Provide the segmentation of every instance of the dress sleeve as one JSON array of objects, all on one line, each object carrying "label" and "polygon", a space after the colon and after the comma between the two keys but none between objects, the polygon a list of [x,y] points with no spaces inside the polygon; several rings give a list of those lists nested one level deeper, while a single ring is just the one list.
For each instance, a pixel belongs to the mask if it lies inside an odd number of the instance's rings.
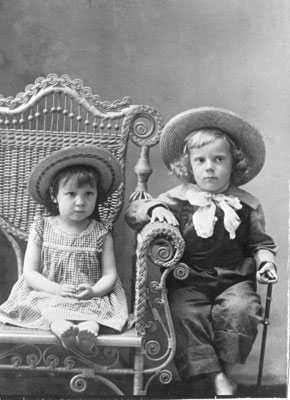
[{"label": "dress sleeve", "polygon": [[99,223],[99,227],[105,236],[108,232],[112,232],[113,227],[112,222],[104,221],[100,222]]},{"label": "dress sleeve", "polygon": [[103,221],[95,221],[95,226],[94,230],[96,237],[95,235],[96,244],[96,248],[99,253],[101,253],[103,248],[104,238],[105,238],[107,234],[112,232],[112,224],[111,222]]},{"label": "dress sleeve", "polygon": [[41,216],[36,216],[32,225],[31,224],[29,239],[30,240],[34,241],[32,242],[40,246],[42,245],[43,241],[44,222],[44,218]]},{"label": "dress sleeve", "polygon": [[276,266],[276,259],[277,247],[274,241],[270,235],[266,233],[265,226],[265,221],[264,214],[261,204],[255,209],[251,209],[250,220],[249,243],[249,247],[255,259],[257,264],[257,268],[260,269],[262,265],[266,262],[271,262]]}]

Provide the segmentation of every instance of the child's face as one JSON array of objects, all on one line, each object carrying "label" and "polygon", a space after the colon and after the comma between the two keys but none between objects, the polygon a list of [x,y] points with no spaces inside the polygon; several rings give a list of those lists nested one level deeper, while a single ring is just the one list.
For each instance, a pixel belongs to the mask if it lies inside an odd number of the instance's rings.
[{"label": "child's face", "polygon": [[69,179],[66,183],[64,179],[60,179],[58,193],[56,197],[57,202],[60,216],[69,221],[82,221],[91,216],[95,209],[97,198],[97,188],[87,184],[82,187],[78,187],[74,181]]},{"label": "child's face", "polygon": [[230,180],[232,171],[232,157],[229,144],[222,138],[221,139],[217,139],[213,142],[205,145],[199,148],[190,148],[189,153],[189,158],[195,180],[199,188],[203,191],[217,193],[225,191],[230,184]]}]

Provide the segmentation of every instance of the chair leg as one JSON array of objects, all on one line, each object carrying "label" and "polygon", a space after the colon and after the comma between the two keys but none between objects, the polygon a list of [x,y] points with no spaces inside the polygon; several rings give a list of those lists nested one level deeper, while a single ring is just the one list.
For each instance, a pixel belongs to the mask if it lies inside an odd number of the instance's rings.
[{"label": "chair leg", "polygon": [[133,393],[135,395],[146,395],[146,391],[143,390],[144,378],[143,376],[144,372],[144,350],[142,346],[141,348],[137,348],[135,351],[134,358],[134,370]]},{"label": "chair leg", "polygon": [[272,285],[270,282],[268,285],[266,298],[265,311],[264,319],[263,324],[264,324],[262,338],[260,355],[259,366],[257,382],[257,386],[259,387],[261,386],[263,370],[264,360],[265,350],[266,346],[266,342],[268,326],[270,324],[269,319],[270,310],[270,306],[272,298]]}]

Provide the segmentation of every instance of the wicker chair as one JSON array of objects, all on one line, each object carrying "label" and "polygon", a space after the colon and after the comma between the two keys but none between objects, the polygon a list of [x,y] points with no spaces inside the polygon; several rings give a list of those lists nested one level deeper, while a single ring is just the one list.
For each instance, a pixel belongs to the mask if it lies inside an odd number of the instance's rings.
[{"label": "wicker chair", "polygon": [[[158,143],[163,120],[155,109],[145,105],[132,105],[129,98],[112,102],[103,101],[78,79],[73,80],[67,75],[50,74],[45,78],[39,78],[15,97],[0,97],[0,228],[10,243],[16,255],[19,276],[22,272],[23,254],[30,226],[36,214],[45,213],[44,209],[30,198],[27,191],[27,178],[34,165],[42,158],[50,153],[65,147],[84,145],[97,145],[108,149],[121,161],[124,177],[126,169],[126,156],[129,139],[142,150],[136,167],[137,187],[130,200],[148,197],[147,182],[150,174],[149,149]],[[166,225],[156,223],[144,228],[138,235],[134,260],[134,288],[132,313],[135,320],[134,326],[123,333],[99,336],[97,340],[97,352],[89,357],[77,350],[68,351],[63,348],[59,340],[50,332],[24,329],[6,325],[0,325],[0,370],[37,371],[70,374],[70,389],[77,394],[85,392],[90,377],[114,393],[120,395],[124,394],[122,383],[132,378],[132,388],[129,394],[146,395],[150,384],[156,376],[164,383],[170,382],[173,373],[165,368],[173,358],[175,350],[175,337],[166,295],[165,282],[168,273],[175,268],[178,276],[177,262],[182,255],[184,243],[177,229],[167,229]],[[122,184],[100,208],[101,219],[116,221],[123,207],[126,186]],[[161,265],[166,268],[162,276],[153,265]],[[128,358],[123,356],[124,351],[128,353]]]}]

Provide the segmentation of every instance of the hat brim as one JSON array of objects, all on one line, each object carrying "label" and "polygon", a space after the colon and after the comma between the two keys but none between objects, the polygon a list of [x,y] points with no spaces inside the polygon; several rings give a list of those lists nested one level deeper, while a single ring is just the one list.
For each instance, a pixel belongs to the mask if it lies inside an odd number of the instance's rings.
[{"label": "hat brim", "polygon": [[118,188],[123,179],[121,165],[117,158],[108,151],[97,147],[89,146],[84,146],[80,147],[72,147],[53,152],[38,163],[31,172],[28,181],[28,189],[30,194],[37,203],[46,204],[48,189],[55,175],[63,169],[70,166],[77,165],[87,165],[96,169],[100,180],[99,184],[102,191],[99,198],[103,201]]},{"label": "hat brim", "polygon": [[184,147],[184,141],[189,134],[196,130],[204,128],[216,128],[227,134],[243,152],[247,160],[248,166],[248,172],[243,176],[239,177],[235,183],[238,186],[245,184],[255,177],[261,170],[264,164],[266,155],[265,144],[262,135],[255,127],[238,115],[230,111],[224,109],[212,107],[201,107],[188,110],[177,115],[170,120],[165,126],[161,135],[160,142],[160,148],[163,160],[168,168],[170,168],[170,164],[180,158],[183,153]]}]

